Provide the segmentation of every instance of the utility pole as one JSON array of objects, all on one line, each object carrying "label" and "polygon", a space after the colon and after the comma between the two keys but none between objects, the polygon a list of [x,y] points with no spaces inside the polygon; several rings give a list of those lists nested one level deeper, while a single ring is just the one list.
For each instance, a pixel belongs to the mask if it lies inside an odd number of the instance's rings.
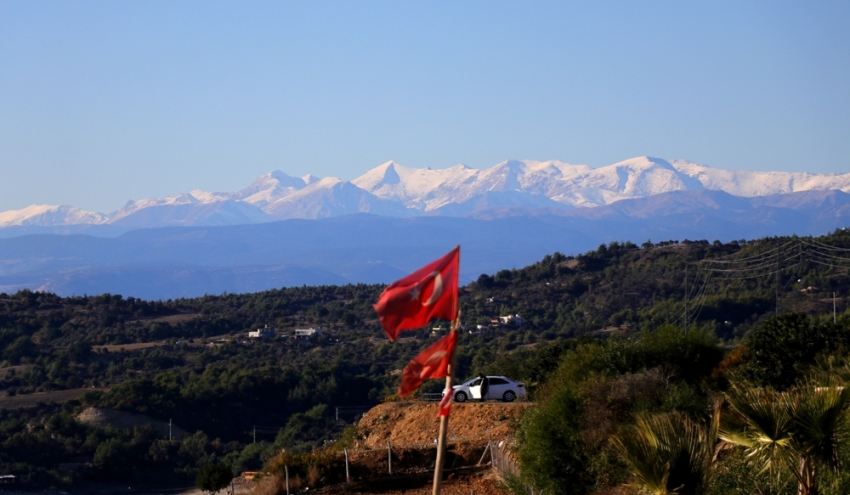
[{"label": "utility pole", "polygon": [[253,430],[253,443],[256,443],[256,425],[254,425]]},{"label": "utility pole", "polygon": [[780,239],[777,235],[776,259],[775,278],[775,315],[778,316],[779,314],[779,273],[780,251]]},{"label": "utility pole", "polygon": [[837,293],[833,292],[833,312],[834,326],[837,322],[836,311],[836,294]]},{"label": "utility pole", "polygon": [[169,442],[173,441],[172,440],[172,419],[169,419]]},{"label": "utility pole", "polygon": [[688,274],[688,264],[686,260],[685,265],[685,329],[687,329],[689,324],[689,297]]}]

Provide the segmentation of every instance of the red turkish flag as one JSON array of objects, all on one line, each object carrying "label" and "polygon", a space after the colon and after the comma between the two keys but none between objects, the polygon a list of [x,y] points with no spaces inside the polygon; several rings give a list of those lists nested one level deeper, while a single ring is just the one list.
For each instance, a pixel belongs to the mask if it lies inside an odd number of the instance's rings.
[{"label": "red turkish flag", "polygon": [[438,412],[437,417],[449,417],[453,398],[453,390],[450,389],[446,389],[443,398],[439,404],[439,408]]},{"label": "red turkish flag", "polygon": [[420,353],[417,357],[410,361],[403,371],[401,383],[398,392],[398,396],[405,396],[415,391],[427,379],[445,378],[448,374],[448,369],[457,339],[457,332],[450,332]]},{"label": "red turkish flag", "polygon": [[388,286],[381,295],[374,307],[384,330],[389,339],[394,342],[397,338],[400,331],[422,327],[434,318],[455,321],[457,312],[459,257],[459,245],[446,255]]}]

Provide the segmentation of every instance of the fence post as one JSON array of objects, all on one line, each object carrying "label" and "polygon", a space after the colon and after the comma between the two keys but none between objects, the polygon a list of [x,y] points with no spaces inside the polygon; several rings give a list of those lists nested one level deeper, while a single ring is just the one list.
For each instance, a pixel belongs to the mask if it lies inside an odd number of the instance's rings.
[{"label": "fence post", "polygon": [[488,443],[487,448],[490,453],[491,465],[494,469],[496,465],[496,461],[494,457],[494,454],[492,446],[492,435],[488,435]]},{"label": "fence post", "polygon": [[389,441],[387,442],[388,456],[388,470],[390,475],[392,475],[392,456],[391,445]]},{"label": "fence post", "polygon": [[289,479],[288,466],[285,466],[285,477],[286,491],[287,495],[290,495]]},{"label": "fence post", "polygon": [[350,483],[349,468],[349,458],[348,454],[347,449],[344,449],[345,457],[345,461],[346,479],[346,483]]},{"label": "fence post", "polygon": [[[487,453],[490,448],[490,443],[488,443],[485,447],[485,448],[479,461],[476,466],[480,466],[484,460],[485,457]],[[491,455],[491,460],[492,458],[492,453]]]}]

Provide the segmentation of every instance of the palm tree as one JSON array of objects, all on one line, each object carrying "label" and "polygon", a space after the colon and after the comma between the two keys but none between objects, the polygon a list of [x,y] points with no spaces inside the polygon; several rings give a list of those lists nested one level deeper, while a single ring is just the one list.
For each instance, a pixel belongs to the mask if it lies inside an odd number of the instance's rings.
[{"label": "palm tree", "polygon": [[639,415],[634,426],[626,428],[618,434],[612,437],[612,444],[630,466],[636,482],[634,486],[644,493],[655,495],[679,494],[689,495],[702,493],[710,477],[718,425],[714,419],[707,424],[696,422],[683,414],[675,412],[666,414],[650,415]]},{"label": "palm tree", "polygon": [[720,438],[728,443],[744,447],[749,458],[761,468],[761,472],[783,470],[790,472],[798,482],[798,495],[815,495],[819,494],[818,477],[823,470],[840,471],[840,460],[838,454],[839,443],[845,440],[850,429],[850,419],[845,408],[850,400],[850,389],[835,385],[817,386],[809,382],[780,393],[767,389],[733,385],[727,396],[730,412],[725,415],[720,428]]},{"label": "palm tree", "polygon": [[816,359],[808,374],[809,379],[819,386],[840,385],[847,385],[850,381],[850,356],[838,354],[820,356]]}]

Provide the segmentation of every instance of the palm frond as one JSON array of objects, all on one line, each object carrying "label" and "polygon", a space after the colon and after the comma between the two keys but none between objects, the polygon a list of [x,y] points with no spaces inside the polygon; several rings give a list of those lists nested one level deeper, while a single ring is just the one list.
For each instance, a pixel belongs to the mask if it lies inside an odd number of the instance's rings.
[{"label": "palm frond", "polygon": [[785,469],[797,479],[800,493],[809,493],[810,489],[817,486],[817,474],[822,466],[836,472],[840,471],[839,444],[850,436],[850,418],[846,409],[850,401],[850,389],[837,384],[835,379],[821,374],[818,380],[813,379],[781,393],[768,389],[733,386],[727,396],[729,414],[724,417],[720,429],[720,437],[728,443],[744,447],[746,455],[752,463],[761,467],[761,472]]},{"label": "palm frond", "polygon": [[819,464],[836,472],[840,471],[840,459],[838,455],[840,442],[850,436],[850,423],[847,412],[846,407],[850,401],[850,388],[832,386],[814,388],[808,387],[801,392],[806,394],[805,399],[800,402],[799,409],[795,411],[796,441],[798,450],[804,455]]},{"label": "palm frond", "polygon": [[612,444],[630,466],[638,487],[642,492],[654,494],[693,493],[705,484],[713,455],[716,431],[715,426],[697,423],[681,413],[670,413],[655,415],[642,415],[638,417],[634,426],[626,428],[612,438]]}]

